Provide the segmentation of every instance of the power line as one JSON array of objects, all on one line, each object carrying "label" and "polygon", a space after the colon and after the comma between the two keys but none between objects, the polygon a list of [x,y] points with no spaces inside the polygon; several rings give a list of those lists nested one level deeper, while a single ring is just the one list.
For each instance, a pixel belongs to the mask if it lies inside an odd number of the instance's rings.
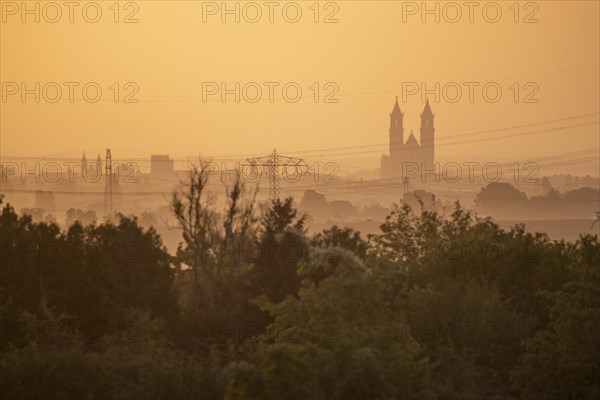
[{"label": "power line", "polygon": [[[360,192],[365,190],[388,189],[399,187],[404,184],[400,177],[396,178],[392,178],[364,181],[355,181],[343,182],[334,186],[336,190],[341,193],[345,193]],[[286,186],[280,188],[288,191],[300,191],[317,188],[332,188],[330,184],[317,183],[309,186]],[[167,195],[172,192],[158,191],[140,191],[136,192],[121,192],[117,194],[123,196],[144,196]],[[74,191],[53,191],[54,194],[62,194],[92,196],[104,194],[104,192]],[[576,162],[587,161],[596,158],[590,157],[583,157],[583,158],[567,160],[551,163],[542,164],[540,167],[551,165],[552,166],[568,164]],[[538,160],[547,160],[553,158],[558,158],[570,155],[585,153],[595,149],[590,149],[577,152],[565,153],[541,158]],[[3,189],[7,192],[34,193],[38,191],[34,189],[10,189]],[[205,193],[209,195],[220,194],[222,190],[212,190]],[[513,165],[515,163],[497,164],[501,167]],[[483,168],[473,169],[473,172],[482,172]],[[535,162],[534,161],[520,161],[520,163]]]},{"label": "power line", "polygon": [[[505,127],[462,133],[436,137],[436,141],[449,140],[453,138],[475,135],[481,135],[519,129],[565,121],[599,115],[600,113],[589,113],[556,119]],[[320,154],[318,153],[340,150],[362,149],[371,147],[388,146],[390,143],[379,143],[345,147],[339,147],[294,151],[286,151],[285,154],[312,154],[316,157],[326,155],[336,155],[357,154],[371,152],[379,152],[382,150],[374,150],[342,153],[326,154]],[[478,141],[495,140],[507,137],[531,134],[596,124],[600,121],[592,121],[585,123],[556,127],[530,132],[521,132],[497,137],[489,138],[471,139],[467,141],[435,144],[436,146],[453,145]],[[79,159],[74,157],[49,157],[21,156],[0,156],[0,159],[15,159],[53,160],[65,161],[66,160],[75,160],[79,161]],[[242,158],[254,157],[255,153],[251,154],[240,154],[216,155],[208,158],[213,158],[219,160],[227,159],[238,160]],[[197,158],[196,156],[176,156],[171,158],[173,161],[191,161]],[[151,161],[151,158],[129,158],[115,159],[115,161]]]}]

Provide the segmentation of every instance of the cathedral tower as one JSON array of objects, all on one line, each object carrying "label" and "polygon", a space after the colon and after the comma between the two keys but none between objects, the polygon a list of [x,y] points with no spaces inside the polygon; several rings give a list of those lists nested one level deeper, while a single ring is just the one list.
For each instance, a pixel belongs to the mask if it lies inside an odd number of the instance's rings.
[{"label": "cathedral tower", "polygon": [[433,168],[434,162],[434,149],[435,145],[434,138],[434,134],[435,130],[434,125],[434,115],[432,112],[428,99],[427,99],[425,107],[421,115],[421,124],[420,131],[421,147],[423,151],[424,159],[423,161],[427,164],[428,168]]},{"label": "cathedral tower", "polygon": [[403,114],[400,109],[397,96],[396,101],[390,117],[389,139],[390,153],[390,157],[396,157],[400,156],[401,150],[403,146],[404,140]]}]

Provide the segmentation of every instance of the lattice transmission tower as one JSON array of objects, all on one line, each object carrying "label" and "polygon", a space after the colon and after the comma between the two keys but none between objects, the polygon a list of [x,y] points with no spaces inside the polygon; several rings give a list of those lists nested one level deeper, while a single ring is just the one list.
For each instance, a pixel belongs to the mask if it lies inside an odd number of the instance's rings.
[{"label": "lattice transmission tower", "polygon": [[280,188],[279,181],[281,176],[280,172],[280,168],[283,167],[283,174],[292,182],[300,180],[304,174],[308,173],[308,165],[303,159],[284,156],[279,155],[274,147],[272,154],[265,156],[246,159],[245,166],[251,168],[266,167],[270,185],[270,199],[273,201],[279,198],[279,192]]},{"label": "lattice transmission tower", "polygon": [[105,218],[111,219],[113,215],[113,203],[112,176],[112,162],[111,149],[106,149],[105,164],[105,183],[104,202],[104,206]]}]

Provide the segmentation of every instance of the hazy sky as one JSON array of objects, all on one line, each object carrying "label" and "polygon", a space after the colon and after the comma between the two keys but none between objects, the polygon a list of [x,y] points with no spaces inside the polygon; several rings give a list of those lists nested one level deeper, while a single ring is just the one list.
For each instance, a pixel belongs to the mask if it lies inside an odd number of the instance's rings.
[{"label": "hazy sky", "polygon": [[[222,4],[197,1],[151,1],[121,2],[118,17],[112,1],[96,1],[103,14],[97,23],[85,22],[81,3],[74,9],[73,22],[69,22],[69,9],[63,5],[60,21],[51,23],[57,12],[40,1],[40,23],[34,21],[35,15],[22,15],[21,2],[2,2],[1,47],[1,152],[2,156],[47,155],[78,158],[84,149],[92,156],[110,146],[114,157],[147,157],[151,154],[198,155],[264,154],[277,147],[280,152],[375,145],[348,150],[344,157],[360,157],[376,166],[388,140],[388,116],[398,95],[405,118],[405,139],[413,128],[418,139],[421,93],[404,98],[402,90],[409,82],[426,83],[429,88],[446,85],[446,96],[428,95],[436,118],[436,137],[551,121],[556,122],[515,130],[457,138],[454,146],[440,139],[437,155],[444,158],[513,158],[540,157],[599,147],[599,75],[599,1],[559,1],[519,2],[517,17],[513,1],[497,2],[503,14],[498,23],[487,22],[495,17],[496,8],[477,1],[471,24],[467,6],[461,6],[462,17],[455,23],[450,22],[457,10],[440,1],[440,23],[431,15],[422,23],[421,2],[381,1],[353,1],[319,2],[319,23],[315,23],[314,1],[295,2],[303,12],[297,24],[285,21],[282,1],[274,5],[273,22],[269,23],[269,7],[258,1],[263,16],[255,24],[245,20],[255,17],[257,9],[240,2],[240,23],[230,14],[222,24],[220,10],[214,15],[203,14]],[[203,82],[225,82],[228,88],[257,81],[262,89],[261,101],[235,103],[233,94],[223,103],[219,94],[203,99]],[[40,81],[41,103],[35,103],[33,93],[23,102],[9,82],[24,83],[31,89]],[[294,81],[302,88],[301,100],[293,104],[282,99],[282,85]],[[82,86],[94,81],[102,88],[101,100],[93,104],[82,99]],[[501,87],[502,97],[495,103],[485,100],[481,86],[491,81],[490,97],[494,97],[494,87]],[[59,82],[63,95],[57,103],[47,102],[55,96],[55,88],[50,84],[44,98],[43,87],[47,82]],[[138,85],[137,103],[123,103],[124,97]],[[337,103],[324,103],[324,97],[338,86]],[[75,102],[69,102],[69,89],[62,82],[79,82],[74,89]],[[274,103],[269,102],[269,88],[263,82],[276,82]],[[464,140],[505,135],[502,139],[459,143]],[[463,82],[476,82],[472,104],[469,100],[469,89]],[[113,102],[114,82],[119,82],[119,103]],[[566,128],[523,135],[509,134],[562,127]],[[288,5],[285,18],[294,19],[296,8]],[[94,19],[96,9],[88,6],[85,18]],[[319,103],[314,101],[314,83],[319,82]],[[454,103],[456,85],[463,89],[462,96]],[[130,13],[138,23],[121,22]],[[338,23],[322,23],[329,14]],[[253,88],[248,87],[248,98],[256,96]],[[343,157],[324,153],[322,159]],[[236,2],[226,2],[231,10]],[[26,2],[33,9],[36,2]]]}]

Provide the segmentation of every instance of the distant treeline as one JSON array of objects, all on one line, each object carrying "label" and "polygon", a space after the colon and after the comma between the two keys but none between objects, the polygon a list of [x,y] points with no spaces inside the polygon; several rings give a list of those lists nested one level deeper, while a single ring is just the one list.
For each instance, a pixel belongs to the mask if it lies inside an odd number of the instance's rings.
[{"label": "distant treeline", "polygon": [[552,187],[548,188],[543,195],[529,197],[509,183],[490,183],[479,192],[476,198],[476,203],[481,213],[491,216],[496,219],[576,219],[587,218],[591,219],[600,208],[600,192],[597,188],[585,187],[561,193]]}]

